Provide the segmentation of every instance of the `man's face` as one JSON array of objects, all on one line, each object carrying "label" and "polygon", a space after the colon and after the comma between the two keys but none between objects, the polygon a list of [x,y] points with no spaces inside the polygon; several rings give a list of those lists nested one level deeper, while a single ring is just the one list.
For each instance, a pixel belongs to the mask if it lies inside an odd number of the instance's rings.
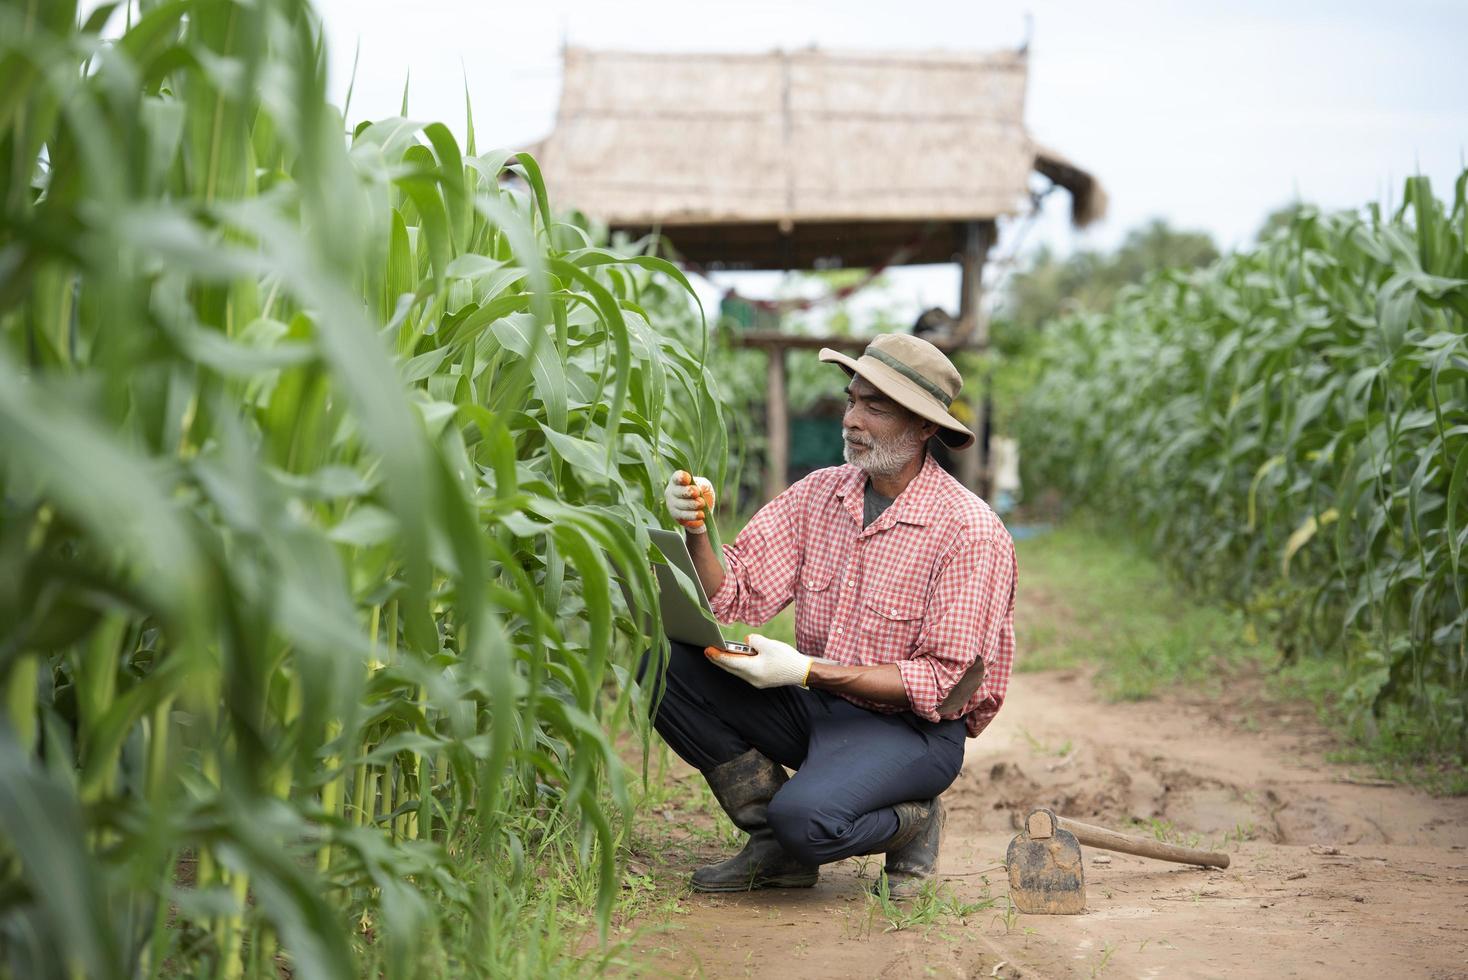
[{"label": "man's face", "polygon": [[897,475],[919,453],[934,426],[888,398],[860,376],[854,376],[846,391],[848,400],[843,419],[844,457],[846,461],[875,476]]}]

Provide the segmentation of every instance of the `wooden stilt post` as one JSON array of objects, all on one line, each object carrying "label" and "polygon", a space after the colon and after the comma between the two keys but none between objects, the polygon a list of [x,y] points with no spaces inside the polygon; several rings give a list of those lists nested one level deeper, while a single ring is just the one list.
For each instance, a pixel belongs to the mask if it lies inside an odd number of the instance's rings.
[{"label": "wooden stilt post", "polygon": [[968,222],[965,227],[963,251],[960,255],[961,282],[960,287],[959,321],[956,339],[978,343],[979,335],[983,336],[982,344],[987,345],[988,326],[980,311],[980,304],[982,297],[982,271],[992,236],[993,222]]},{"label": "wooden stilt post", "polygon": [[[982,272],[989,248],[995,238],[996,226],[992,221],[966,223],[963,250],[960,256],[961,277],[959,319],[955,339],[960,346],[983,351],[989,347],[989,320],[981,310],[982,288]],[[966,378],[963,399],[970,409],[970,428],[976,436],[976,445],[958,455],[958,477],[961,483],[987,499],[990,487],[989,447],[987,443],[986,391],[988,378]]]},{"label": "wooden stilt post", "polygon": [[766,424],[767,446],[764,497],[767,503],[786,488],[788,479],[789,425],[786,378],[786,349],[783,345],[775,344],[767,347],[768,358],[766,396]]}]

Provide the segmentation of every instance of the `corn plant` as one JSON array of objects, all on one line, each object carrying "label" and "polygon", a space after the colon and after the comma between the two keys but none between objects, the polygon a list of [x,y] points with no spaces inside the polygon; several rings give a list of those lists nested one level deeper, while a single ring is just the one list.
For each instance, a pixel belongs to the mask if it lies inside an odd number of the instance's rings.
[{"label": "corn plant", "polygon": [[557,914],[535,878],[546,869],[591,882],[603,927],[618,887],[614,851],[629,799],[612,741],[635,693],[627,669],[659,629],[644,526],[672,468],[720,473],[728,456],[722,404],[698,351],[658,332],[662,311],[694,303],[683,276],[665,261],[601,248],[583,227],[557,219],[532,157],[477,149],[467,104],[463,145],[441,124],[394,118],[347,128],[325,96],[322,30],[305,0],[196,0],[99,6],[81,23],[74,0],[2,0],[0,21],[0,647],[0,973],[16,976],[331,976],[542,972],[515,944]]},{"label": "corn plant", "polygon": [[1409,179],[1400,209],[1328,214],[1302,208],[1283,232],[1254,251],[1230,256],[1197,273],[1167,272],[1127,295],[1107,315],[1078,317],[1049,325],[1040,381],[1028,398],[1022,423],[1029,484],[1049,483],[1153,532],[1156,545],[1194,584],[1235,600],[1275,627],[1285,656],[1319,655],[1343,660],[1350,679],[1343,700],[1364,721],[1391,714],[1422,749],[1468,750],[1468,301],[1468,176],[1465,172],[1448,203],[1435,199],[1425,177]]}]

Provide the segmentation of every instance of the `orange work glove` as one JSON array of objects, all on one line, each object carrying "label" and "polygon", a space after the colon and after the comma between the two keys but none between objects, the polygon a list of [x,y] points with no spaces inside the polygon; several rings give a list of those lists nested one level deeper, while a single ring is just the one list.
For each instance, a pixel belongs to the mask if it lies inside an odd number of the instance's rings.
[{"label": "orange work glove", "polygon": [[713,511],[715,495],[711,483],[703,477],[694,477],[686,471],[679,470],[674,473],[665,489],[665,502],[674,519],[691,533],[701,534],[706,533],[705,523]]},{"label": "orange work glove", "polygon": [[754,654],[741,654],[713,647],[705,647],[705,655],[712,663],[741,678],[757,688],[791,685],[806,686],[813,662],[812,658],[802,654],[788,644],[753,633],[747,639],[748,645],[754,648]]}]

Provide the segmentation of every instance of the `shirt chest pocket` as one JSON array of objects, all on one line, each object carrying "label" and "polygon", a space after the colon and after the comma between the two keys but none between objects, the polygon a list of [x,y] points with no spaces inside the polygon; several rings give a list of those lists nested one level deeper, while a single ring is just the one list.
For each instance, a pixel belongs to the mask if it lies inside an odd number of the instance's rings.
[{"label": "shirt chest pocket", "polygon": [[833,586],[836,579],[835,570],[831,565],[819,566],[807,565],[801,569],[797,582],[796,597],[796,627],[797,649],[807,653],[820,653],[824,650],[826,634],[834,615],[838,590]]},{"label": "shirt chest pocket", "polygon": [[834,579],[834,568],[830,565],[816,565],[806,564],[801,569],[799,575],[799,590],[809,592],[823,592],[829,589]]},{"label": "shirt chest pocket", "polygon": [[922,626],[926,603],[924,597],[885,591],[873,591],[863,596],[860,605],[860,642],[863,660],[869,663],[887,663],[909,658],[914,649]]}]

